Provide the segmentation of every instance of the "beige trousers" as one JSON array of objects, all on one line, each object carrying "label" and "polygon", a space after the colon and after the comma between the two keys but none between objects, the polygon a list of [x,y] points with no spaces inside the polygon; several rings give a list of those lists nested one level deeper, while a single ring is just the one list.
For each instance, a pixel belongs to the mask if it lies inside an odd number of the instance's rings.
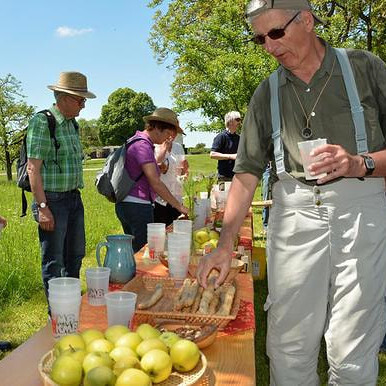
[{"label": "beige trousers", "polygon": [[267,245],[269,295],[265,306],[268,312],[267,352],[270,359],[271,385],[289,386],[308,385],[318,385],[317,366],[321,337],[325,336],[329,366],[329,385],[375,385],[378,373],[378,353],[386,328],[385,294],[386,290],[386,208],[384,178],[367,178],[363,181],[353,178],[318,187],[310,187],[294,179],[290,179],[276,182],[273,187],[273,205],[270,211]]}]

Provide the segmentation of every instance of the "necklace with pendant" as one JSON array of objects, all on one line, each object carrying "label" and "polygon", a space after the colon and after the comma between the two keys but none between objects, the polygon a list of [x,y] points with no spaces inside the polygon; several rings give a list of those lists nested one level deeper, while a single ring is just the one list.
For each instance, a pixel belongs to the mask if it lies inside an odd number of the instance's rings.
[{"label": "necklace with pendant", "polygon": [[301,131],[301,136],[305,139],[310,139],[313,135],[312,131],[310,127],[310,121],[311,117],[315,116],[315,114],[314,110],[316,107],[324,91],[332,76],[335,65],[336,60],[335,56],[334,61],[330,73],[317,98],[311,110],[310,114],[307,115],[307,114],[304,107],[294,86],[292,82],[291,85],[294,92],[299,104],[306,119],[306,125]]}]

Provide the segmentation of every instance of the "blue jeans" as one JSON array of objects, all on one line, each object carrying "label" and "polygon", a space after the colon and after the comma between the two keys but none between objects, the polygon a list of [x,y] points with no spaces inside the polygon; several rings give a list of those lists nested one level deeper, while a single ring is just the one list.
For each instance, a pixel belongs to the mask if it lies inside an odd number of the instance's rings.
[{"label": "blue jeans", "polygon": [[152,204],[146,204],[127,202],[120,202],[115,205],[116,214],[122,225],[125,234],[129,234],[134,236],[133,243],[133,249],[135,253],[141,249],[147,242],[147,224],[154,222],[154,210]]},{"label": "blue jeans", "polygon": [[[45,231],[38,227],[39,239],[41,248],[42,260],[42,276],[47,298],[48,292],[48,281],[52,278],[66,276],[79,278],[79,273],[85,252],[85,238],[84,215],[84,209],[79,190],[74,190],[69,192],[45,192],[48,206],[52,213],[55,220],[55,227],[54,231]],[[36,220],[37,218],[37,205],[33,202],[32,209]]]}]

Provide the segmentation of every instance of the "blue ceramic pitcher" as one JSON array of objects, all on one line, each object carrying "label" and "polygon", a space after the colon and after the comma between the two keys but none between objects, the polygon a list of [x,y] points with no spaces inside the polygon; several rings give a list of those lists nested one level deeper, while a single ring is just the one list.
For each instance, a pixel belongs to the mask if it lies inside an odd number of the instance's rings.
[{"label": "blue ceramic pitcher", "polygon": [[135,276],[136,270],[136,263],[134,257],[134,252],[132,246],[132,241],[135,236],[122,234],[120,235],[112,235],[106,236],[107,242],[101,242],[97,244],[96,251],[96,257],[98,266],[102,266],[100,256],[100,249],[105,246],[107,250],[103,265],[104,267],[108,267],[111,269],[109,283],[119,283],[124,284],[131,280]]}]

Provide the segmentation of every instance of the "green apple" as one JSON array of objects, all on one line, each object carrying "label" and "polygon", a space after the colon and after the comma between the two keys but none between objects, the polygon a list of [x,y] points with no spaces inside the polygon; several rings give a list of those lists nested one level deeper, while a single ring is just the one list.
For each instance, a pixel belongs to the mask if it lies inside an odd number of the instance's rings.
[{"label": "green apple", "polygon": [[100,366],[92,369],[86,373],[84,380],[84,386],[115,386],[116,377],[111,368],[104,366]]},{"label": "green apple", "polygon": [[114,348],[114,344],[110,341],[104,338],[100,338],[102,339],[96,339],[90,342],[87,346],[87,351],[90,352],[105,352],[109,353]]},{"label": "green apple", "polygon": [[112,359],[116,362],[127,357],[129,357],[134,356],[132,357],[138,358],[138,357],[137,353],[133,350],[127,347],[115,347],[109,354]]},{"label": "green apple", "polygon": [[60,356],[53,362],[52,367],[50,374],[50,378],[57,384],[62,385],[76,386],[81,384],[82,378],[82,365],[78,361],[67,355],[63,356]]},{"label": "green apple", "polygon": [[118,339],[123,335],[129,332],[130,332],[130,330],[127,326],[121,325],[114,325],[107,328],[104,333],[105,334],[105,338],[114,344],[115,344]]},{"label": "green apple", "polygon": [[100,339],[104,338],[104,335],[102,331],[95,329],[90,328],[83,331],[80,334],[82,337],[86,345],[86,346],[92,341],[96,339]]},{"label": "green apple", "polygon": [[120,337],[115,343],[115,347],[128,347],[132,349],[132,350],[136,350],[136,347],[142,342],[142,338],[140,336],[137,332],[128,332]]},{"label": "green apple", "polygon": [[159,349],[167,353],[168,353],[168,349],[164,342],[163,342],[158,338],[150,338],[152,339],[147,339],[143,341],[137,346],[136,353],[141,357],[147,352],[154,349]]},{"label": "green apple", "polygon": [[214,248],[217,248],[218,242],[220,240],[216,239],[210,239],[209,242],[210,243],[212,244]]},{"label": "green apple", "polygon": [[143,340],[152,338],[156,338],[160,336],[162,334],[158,330],[149,324],[145,323],[142,323],[144,324],[140,324],[137,328],[136,331],[140,336]]},{"label": "green apple", "polygon": [[193,342],[189,340],[185,339],[181,339],[172,346],[170,350],[170,356],[174,367],[177,371],[182,372],[186,372],[192,370],[196,366],[199,361],[200,357],[200,352],[198,346]]},{"label": "green apple", "polygon": [[124,370],[121,374],[117,379],[115,386],[151,386],[152,382],[149,376],[143,371],[138,369],[130,368],[131,369]]},{"label": "green apple", "polygon": [[205,230],[197,230],[195,234],[194,233],[194,238],[199,244],[203,244],[204,243],[210,239],[208,232]]},{"label": "green apple", "polygon": [[64,351],[59,355],[64,356],[69,356],[76,360],[82,365],[84,359],[87,354],[86,350],[85,349],[75,348],[70,348]]},{"label": "green apple", "polygon": [[91,352],[86,355],[83,361],[83,369],[85,373],[96,367],[102,366],[106,366],[112,368],[114,363],[113,359],[110,357],[108,353],[104,352]]},{"label": "green apple", "polygon": [[171,359],[168,354],[161,350],[155,349],[148,352],[142,357],[141,362],[141,367],[149,376],[153,383],[159,383],[167,379],[170,375],[172,371],[172,363]]},{"label": "green apple", "polygon": [[57,341],[54,347],[54,349],[56,356],[60,355],[62,352],[70,348],[71,347],[75,349],[77,348],[84,349],[85,349],[86,346],[84,341],[80,334],[75,333],[73,334],[69,334],[62,337]]},{"label": "green apple", "polygon": [[141,368],[139,360],[135,357],[128,357],[119,360],[114,364],[113,369],[114,374],[118,377],[124,370],[131,368],[135,368],[139,369]]},{"label": "green apple", "polygon": [[159,338],[162,342],[164,342],[166,346],[170,349],[174,343],[181,339],[180,336],[173,332],[169,331],[166,331],[162,333]]},{"label": "green apple", "polygon": [[209,236],[211,240],[217,240],[221,237],[220,236],[219,232],[215,231],[216,230],[212,230],[209,232]]}]

